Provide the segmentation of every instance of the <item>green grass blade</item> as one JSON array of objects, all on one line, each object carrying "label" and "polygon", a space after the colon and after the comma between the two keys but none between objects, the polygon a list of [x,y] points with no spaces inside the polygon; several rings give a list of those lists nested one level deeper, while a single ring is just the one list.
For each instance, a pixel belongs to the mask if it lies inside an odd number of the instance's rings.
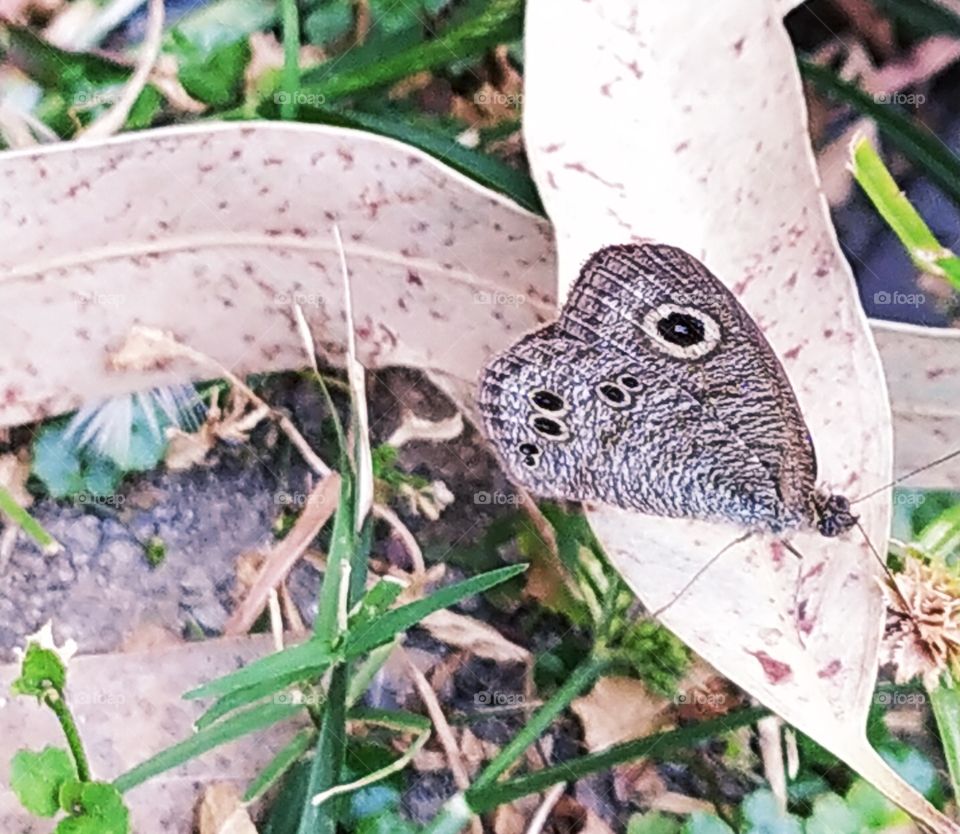
[{"label": "green grass blade", "polygon": [[452,606],[470,596],[481,593],[518,575],[526,570],[526,565],[514,565],[487,572],[463,581],[439,589],[426,598],[388,611],[362,629],[349,633],[344,643],[343,654],[348,659],[361,655],[392,639],[397,634],[415,625],[432,612]]},{"label": "green grass blade", "polygon": [[[315,678],[317,673],[312,671],[305,676],[302,669],[295,669],[288,674],[263,680],[250,686],[234,690],[220,698],[195,722],[196,730],[202,730],[214,723],[228,713],[277,694],[296,684],[304,682],[307,678]],[[293,703],[292,696],[286,692],[282,698],[275,697],[274,703]]]},{"label": "green grass blade", "polygon": [[302,730],[285,746],[278,753],[249,786],[243,797],[243,801],[248,803],[256,800],[274,785],[306,752],[312,744],[316,736],[316,730],[307,728]]},{"label": "green grass blade", "polygon": [[314,796],[339,784],[345,759],[346,747],[346,698],[349,680],[348,666],[342,665],[334,669],[331,678],[321,727],[311,767],[307,790],[303,798],[303,804],[297,834],[335,834],[340,802],[335,800],[318,806],[313,805],[312,800]]},{"label": "green grass blade", "polygon": [[915,30],[919,30],[927,34],[960,34],[960,16],[941,3],[934,0],[874,0],[878,8]]},{"label": "green grass blade", "polygon": [[331,541],[318,604],[318,611],[314,626],[316,638],[332,646],[336,644],[339,638],[338,609],[340,599],[341,567],[357,547],[357,538],[354,532],[355,506],[354,478],[348,470],[342,468],[340,497],[334,519]]},{"label": "green grass blade", "polygon": [[470,790],[480,792],[492,786],[547,729],[559,714],[582,692],[592,685],[609,665],[609,661],[602,658],[592,657],[577,667],[563,684],[545,704],[538,710],[521,730],[484,769],[474,782]]},{"label": "green grass blade", "polygon": [[303,74],[301,92],[308,95],[322,96],[329,101],[347,95],[380,87],[421,72],[432,70],[480,53],[496,45],[516,40],[522,34],[523,16],[523,0],[492,0],[480,13],[432,39],[393,53],[388,44],[373,42],[367,47],[355,48],[350,57],[350,66],[345,69],[343,61],[334,60]]},{"label": "green grass blade", "polygon": [[267,705],[256,707],[238,714],[162,751],[114,780],[113,785],[119,792],[125,792],[157,775],[180,765],[216,747],[295,716],[302,712],[302,707],[285,705]]},{"label": "green grass blade", "polygon": [[0,485],[0,512],[7,516],[10,521],[22,529],[33,539],[46,555],[52,555],[58,553],[62,548],[59,542],[54,539],[26,510],[19,505],[11,494]]},{"label": "green grass blade", "polygon": [[299,65],[300,33],[299,11],[296,0],[280,0],[282,12],[282,35],[284,60],[281,75],[281,117],[285,120],[295,119],[298,108],[300,74]]},{"label": "green grass blade", "polygon": [[661,757],[676,750],[686,748],[737,728],[754,723],[770,713],[764,708],[750,708],[691,726],[652,735],[645,738],[617,745],[600,752],[565,761],[561,764],[494,785],[478,788],[476,784],[467,791],[467,800],[473,812],[479,814],[529,795],[538,793],[558,783],[574,781],[594,773],[605,771],[617,765],[652,756]]},{"label": "green grass blade", "polygon": [[932,709],[936,722],[953,789],[954,796],[960,796],[960,690],[949,674],[945,672],[938,687],[928,690]]},{"label": "green grass blade", "polygon": [[960,161],[937,136],[911,119],[894,107],[880,103],[855,85],[842,80],[831,70],[801,59],[799,64],[802,75],[824,93],[836,99],[847,103],[863,114],[872,118],[885,137],[954,201],[960,203]]},{"label": "green grass blade", "polygon": [[331,664],[336,657],[319,641],[314,639],[259,659],[239,670],[212,681],[186,693],[184,697],[188,699],[221,698],[233,692],[261,684],[265,681],[283,680],[285,685],[321,675]]},{"label": "green grass blade", "polygon": [[918,268],[940,277],[946,277],[954,288],[960,290],[960,261],[954,253],[942,246],[925,222],[900,189],[882,160],[866,138],[860,138],[854,142],[851,150],[853,174],[879,213],[896,234]]},{"label": "green grass blade", "polygon": [[917,537],[916,544],[922,552],[943,563],[960,549],[960,503],[945,510],[923,528]]}]

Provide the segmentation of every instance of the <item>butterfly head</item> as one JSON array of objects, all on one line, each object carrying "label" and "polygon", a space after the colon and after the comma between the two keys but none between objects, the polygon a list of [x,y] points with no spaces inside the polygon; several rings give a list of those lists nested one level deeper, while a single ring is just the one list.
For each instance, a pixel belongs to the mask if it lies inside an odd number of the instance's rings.
[{"label": "butterfly head", "polygon": [[814,498],[814,506],[816,517],[816,526],[821,535],[831,538],[841,535],[857,524],[858,517],[850,511],[850,501],[842,495],[830,495],[819,491]]}]

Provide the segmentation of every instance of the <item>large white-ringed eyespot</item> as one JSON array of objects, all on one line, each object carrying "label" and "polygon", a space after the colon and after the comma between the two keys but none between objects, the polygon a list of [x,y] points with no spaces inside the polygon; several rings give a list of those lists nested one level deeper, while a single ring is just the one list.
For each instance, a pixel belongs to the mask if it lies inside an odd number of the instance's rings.
[{"label": "large white-ringed eyespot", "polygon": [[663,304],[645,314],[642,326],[643,331],[649,336],[655,347],[667,354],[679,358],[691,360],[705,356],[719,344],[721,336],[719,324],[710,316],[697,308],[670,304]]}]

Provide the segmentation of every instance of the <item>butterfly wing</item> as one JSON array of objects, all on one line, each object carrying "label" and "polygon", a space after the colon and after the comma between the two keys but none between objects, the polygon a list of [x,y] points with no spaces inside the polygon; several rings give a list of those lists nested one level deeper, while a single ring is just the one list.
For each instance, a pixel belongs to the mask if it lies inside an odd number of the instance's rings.
[{"label": "butterfly wing", "polygon": [[528,336],[487,365],[481,384],[480,406],[487,431],[515,479],[539,496],[598,501],[657,515],[731,520],[749,526],[774,530],[810,524],[816,469],[812,446],[789,382],[767,341],[731,293],[694,258],[675,248],[648,244],[609,247],[595,254],[584,268],[558,321]]}]

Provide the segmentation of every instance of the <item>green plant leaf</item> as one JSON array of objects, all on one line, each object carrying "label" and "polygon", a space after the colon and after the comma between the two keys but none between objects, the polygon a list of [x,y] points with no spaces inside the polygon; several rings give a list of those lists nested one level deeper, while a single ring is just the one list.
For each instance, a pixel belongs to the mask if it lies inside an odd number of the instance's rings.
[{"label": "green plant leaf", "polygon": [[100,782],[81,782],[74,780],[62,785],[59,799],[61,808],[71,815],[61,821],[55,829],[55,834],[129,834],[129,813],[118,790],[111,784]]},{"label": "green plant leaf", "polygon": [[65,428],[63,424],[52,423],[43,426],[35,437],[32,449],[32,474],[41,480],[47,492],[54,498],[60,498],[82,492],[84,488],[84,480],[79,455],[75,447],[64,440]]},{"label": "green plant leaf", "polygon": [[737,834],[729,826],[718,817],[714,815],[701,812],[694,812],[684,824],[682,830],[682,834]]},{"label": "green plant leaf", "polygon": [[365,627],[348,632],[343,651],[345,658],[349,659],[363,654],[378,646],[391,640],[397,634],[415,625],[431,613],[454,605],[466,598],[481,593],[526,571],[526,565],[514,565],[487,572],[463,581],[438,589],[426,598],[388,611]]},{"label": "green plant leaf", "polygon": [[863,829],[863,822],[855,811],[851,809],[843,799],[834,793],[827,793],[818,797],[814,800],[812,812],[805,824],[805,834],[859,834]]},{"label": "green plant leaf", "polygon": [[748,834],[803,834],[803,826],[800,820],[792,815],[781,811],[776,798],[770,790],[758,790],[746,797],[742,805],[743,816]]},{"label": "green plant leaf", "polygon": [[842,80],[831,70],[801,58],[799,64],[802,75],[824,93],[836,99],[850,104],[859,112],[874,119],[881,133],[936,184],[947,195],[956,202],[960,202],[960,161],[937,136],[908,117],[895,107],[880,103],[857,86]]},{"label": "green plant leaf", "polygon": [[281,704],[269,704],[257,706],[237,714],[193,735],[184,741],[167,748],[114,780],[113,785],[120,793],[125,792],[158,774],[178,766],[216,747],[295,716],[303,711],[301,706]]},{"label": "green plant leaf", "polygon": [[444,66],[459,58],[480,53],[493,46],[514,40],[522,33],[523,0],[491,0],[479,8],[479,13],[463,21],[432,39],[397,51],[378,39],[351,51],[349,61],[333,60],[304,74],[301,80],[303,93],[323,97],[328,100],[383,86],[420,72]]},{"label": "green plant leaf", "polygon": [[317,639],[313,639],[257,660],[243,668],[187,692],[183,697],[190,699],[221,697],[234,692],[263,684],[268,681],[282,682],[281,688],[322,674],[336,658],[327,645]]},{"label": "green plant leaf", "polygon": [[941,2],[934,0],[873,0],[878,9],[894,17],[914,30],[918,30],[926,34],[960,34],[960,16]]},{"label": "green plant leaf", "polygon": [[224,109],[238,104],[242,98],[244,82],[244,74],[251,57],[249,41],[243,38],[234,42],[217,46],[209,55],[202,54],[181,40],[179,44],[182,48],[178,76],[185,90],[193,97],[218,109]]},{"label": "green plant leaf", "polygon": [[16,501],[7,489],[0,485],[0,510],[11,522],[22,529],[49,555],[57,553],[61,548],[58,542],[22,507]]},{"label": "green plant leaf", "polygon": [[76,771],[72,760],[67,751],[47,745],[41,752],[21,750],[16,753],[11,761],[10,780],[10,787],[27,810],[38,817],[53,817],[60,808],[59,799],[60,788],[66,781],[76,779]]},{"label": "green plant leaf", "polygon": [[681,826],[679,822],[659,812],[649,812],[642,815],[633,815],[628,822],[626,834],[679,834]]},{"label": "green plant leaf", "polygon": [[292,767],[298,762],[314,742],[316,735],[316,731],[312,729],[303,729],[295,735],[293,739],[278,752],[248,787],[243,797],[243,802],[253,802],[269,789]]},{"label": "green plant leaf", "polygon": [[40,698],[51,688],[62,694],[66,683],[66,668],[60,656],[53,650],[44,648],[34,642],[29,642],[21,664],[21,675],[12,683],[11,688],[14,694],[33,696]]},{"label": "green plant leaf", "polygon": [[203,730],[230,712],[272,696],[272,703],[290,705],[302,703],[294,693],[288,690],[295,685],[316,677],[317,673],[313,670],[305,676],[303,670],[298,668],[284,675],[265,679],[249,686],[233,690],[219,699],[196,720],[195,724],[196,730]]},{"label": "green plant leaf", "polygon": [[307,42],[326,47],[341,39],[350,32],[354,24],[354,14],[351,0],[328,0],[307,14],[304,24],[304,34]]},{"label": "green plant leaf", "polygon": [[852,168],[854,176],[879,213],[895,233],[917,267],[926,272],[948,280],[955,290],[960,290],[960,258],[941,244],[919,214],[899,188],[877,152],[866,138],[861,138],[852,146]]}]

